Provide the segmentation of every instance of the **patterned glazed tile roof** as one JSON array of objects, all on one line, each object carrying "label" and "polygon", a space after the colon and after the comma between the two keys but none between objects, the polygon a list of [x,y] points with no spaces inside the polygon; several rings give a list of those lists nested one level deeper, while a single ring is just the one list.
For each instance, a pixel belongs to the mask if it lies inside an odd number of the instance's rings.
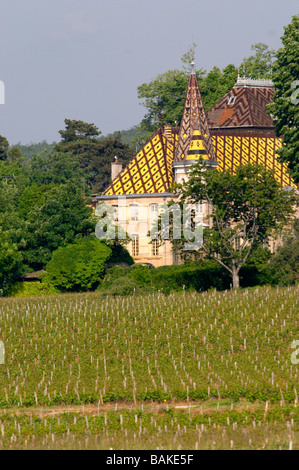
[{"label": "patterned glazed tile roof", "polygon": [[177,146],[175,152],[175,161],[178,162],[186,160],[190,146],[194,131],[198,129],[202,137],[202,143],[209,160],[216,161],[214,153],[207,121],[198,84],[195,73],[191,73],[190,76],[186,96],[183,114],[180,126]]},{"label": "patterned glazed tile roof", "polygon": [[177,132],[171,132],[172,138],[167,138],[160,128],[149,140],[132,160],[112,183],[103,194],[104,196],[117,195],[142,194],[149,193],[160,193],[169,192],[172,184],[174,182],[173,175],[172,165],[174,157],[174,151],[177,140]]},{"label": "patterned glazed tile roof", "polygon": [[239,165],[250,164],[259,164],[274,172],[275,179],[283,186],[289,186],[296,187],[287,171],[287,165],[278,163],[276,151],[282,146],[282,139],[271,137],[259,137],[235,136],[223,136],[219,135],[212,136],[212,140],[218,163],[218,171],[231,170],[233,173]]},{"label": "patterned glazed tile roof", "polygon": [[207,112],[207,117],[209,128],[215,128],[219,127],[223,128],[228,127],[274,127],[273,120],[266,110],[266,105],[272,101],[274,93],[274,89],[270,87],[242,87],[236,86],[231,90]]},{"label": "patterned glazed tile roof", "polygon": [[[274,91],[272,86],[241,86],[237,85],[228,93],[205,115],[195,73],[191,73],[187,90],[184,110],[180,128],[165,127],[164,132],[160,129],[154,134],[129,164],[111,184],[103,194],[107,196],[137,194],[161,193],[170,192],[174,181],[172,163],[201,158],[218,162],[218,171],[224,171],[229,169],[234,172],[239,165],[250,163],[260,164],[273,171],[281,186],[291,186],[296,187],[287,171],[287,166],[278,162],[276,151],[282,144],[282,140],[275,137],[273,120],[266,110],[266,105],[272,101]],[[267,127],[267,131],[260,130]]]},{"label": "patterned glazed tile roof", "polygon": [[187,153],[186,160],[197,160],[201,158],[205,160],[210,160],[211,156],[207,154],[207,151],[204,144],[202,135],[201,134],[199,129],[195,129],[192,137],[191,140],[189,149]]}]

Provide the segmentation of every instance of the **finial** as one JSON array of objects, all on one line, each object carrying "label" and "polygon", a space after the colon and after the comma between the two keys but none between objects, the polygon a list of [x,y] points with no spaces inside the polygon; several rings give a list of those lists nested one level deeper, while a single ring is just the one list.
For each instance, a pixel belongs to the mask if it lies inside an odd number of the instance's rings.
[{"label": "finial", "polygon": [[115,163],[118,163],[118,156],[113,157],[115,158]]},{"label": "finial", "polygon": [[192,53],[191,58],[191,74],[194,74],[195,72],[195,52],[194,47],[195,49],[195,45],[193,42],[191,52]]}]

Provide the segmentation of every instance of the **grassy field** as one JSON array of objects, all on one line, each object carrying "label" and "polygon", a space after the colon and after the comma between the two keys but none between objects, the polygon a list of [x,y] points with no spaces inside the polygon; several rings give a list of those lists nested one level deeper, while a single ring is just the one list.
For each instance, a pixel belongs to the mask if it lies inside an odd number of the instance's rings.
[{"label": "grassy field", "polygon": [[5,346],[5,364],[0,366],[0,448],[110,448],[139,449],[264,448],[298,448],[298,366],[291,361],[293,340],[299,339],[298,324],[299,301],[298,288],[265,288],[237,291],[157,295],[105,299],[97,294],[60,295],[42,298],[2,299],[0,306],[0,338]]}]

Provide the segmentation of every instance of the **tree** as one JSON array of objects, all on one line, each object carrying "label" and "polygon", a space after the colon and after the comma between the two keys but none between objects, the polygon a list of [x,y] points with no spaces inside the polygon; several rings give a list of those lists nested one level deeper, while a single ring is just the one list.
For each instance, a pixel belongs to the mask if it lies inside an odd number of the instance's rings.
[{"label": "tree", "polygon": [[31,158],[35,155],[38,155],[51,152],[54,146],[54,143],[50,144],[48,144],[45,140],[39,143],[31,143],[26,145],[22,145],[21,143],[16,144],[11,147],[12,150],[16,149],[20,151],[22,156],[22,158],[26,160]]},{"label": "tree", "polygon": [[27,215],[26,227],[24,235],[26,242],[26,246],[23,252],[24,259],[31,268],[36,269],[42,268],[50,261],[53,251],[59,247],[72,243],[78,238],[88,236],[94,232],[96,222],[92,214],[92,209],[86,205],[86,201],[83,197],[82,189],[72,182],[67,184],[56,186],[47,191],[46,198],[40,200],[40,203],[34,203],[32,209]]},{"label": "tree", "polygon": [[272,65],[275,54],[275,50],[269,48],[266,44],[262,43],[256,43],[252,45],[251,44],[251,48],[256,54],[243,59],[241,66],[241,73],[253,79],[272,79]]},{"label": "tree", "polygon": [[[294,207],[297,197],[294,191],[285,191],[280,188],[272,173],[261,166],[255,165],[238,166],[235,175],[227,171],[223,173],[205,167],[204,162],[199,162],[190,170],[188,182],[178,186],[181,204],[194,204],[205,200],[209,205],[211,213],[210,218],[210,227],[204,230],[202,249],[204,255],[214,259],[231,274],[234,288],[239,288],[239,272],[255,248],[262,245],[275,230],[283,228],[289,221],[294,211]],[[182,252],[183,246],[181,241],[176,240],[176,249]]]},{"label": "tree", "polygon": [[221,71],[216,65],[205,77],[199,77],[199,86],[205,110],[208,110],[222,98],[236,83],[238,74],[237,70],[234,65],[230,64]]},{"label": "tree", "polygon": [[150,132],[154,132],[160,125],[173,124],[180,121],[183,112],[185,97],[189,74],[185,71],[174,70],[170,70],[167,72],[159,75],[151,82],[142,84],[137,88],[138,92],[138,98],[144,100],[144,105],[147,111],[141,123],[142,128]]},{"label": "tree", "polygon": [[59,131],[62,137],[62,141],[55,146],[55,151],[61,154],[66,154],[66,158],[73,162],[75,158],[76,164],[82,171],[85,182],[85,188],[87,192],[96,192],[103,191],[111,183],[111,164],[114,160],[115,155],[117,155],[121,163],[129,163],[133,156],[133,152],[128,145],[121,142],[119,134],[111,138],[99,139],[98,137],[100,133],[96,127],[92,124],[85,123],[81,121],[73,121],[66,119],[66,130]]},{"label": "tree", "polygon": [[278,248],[277,251],[267,264],[263,270],[267,280],[270,279],[271,284],[278,285],[294,285],[299,283],[299,220],[297,219],[294,224],[293,231],[285,235],[283,245]]},{"label": "tree", "polygon": [[103,277],[106,263],[111,255],[112,251],[107,245],[94,238],[83,238],[72,244],[59,248],[53,252],[52,258],[46,267],[47,274],[44,278],[52,285],[57,288],[69,291],[84,291],[96,288]]},{"label": "tree", "polygon": [[23,273],[22,264],[22,256],[17,247],[10,238],[8,232],[3,232],[0,228],[0,296],[7,294],[13,282],[19,279]]},{"label": "tree", "polygon": [[84,139],[88,137],[88,138],[93,139],[99,136],[101,133],[95,125],[93,124],[86,123],[80,120],[75,120],[65,119],[65,123],[66,129],[64,130],[60,130],[59,132],[62,138],[62,143],[74,142],[80,139]]},{"label": "tree", "polygon": [[[180,122],[182,116],[189,77],[191,69],[191,62],[193,55],[193,49],[185,53],[181,59],[183,64],[183,70],[171,70],[159,75],[151,82],[142,84],[137,88],[138,92],[138,98],[143,100],[143,104],[147,111],[141,123],[141,128],[151,133],[161,125],[169,124],[173,125]],[[197,70],[196,74],[203,101],[204,107],[207,111],[233,87],[236,82],[238,73],[236,67],[230,64],[221,71],[218,67],[214,67],[208,74],[202,69]]]},{"label": "tree", "polygon": [[272,104],[268,105],[269,112],[274,116],[274,120],[277,136],[283,136],[283,145],[278,151],[280,161],[288,164],[289,171],[292,176],[295,183],[299,183],[299,83],[299,15],[295,15],[288,26],[284,28],[285,30],[282,40],[283,47],[279,49],[276,56],[277,60],[273,63],[273,78],[275,89],[274,99]]},{"label": "tree", "polygon": [[3,136],[0,135],[0,161],[7,160],[7,153],[9,148],[9,144],[7,139]]},{"label": "tree", "polygon": [[57,184],[65,184],[71,181],[75,182],[82,187],[84,174],[82,167],[80,169],[80,160],[79,156],[68,153],[60,152],[53,150],[50,152],[46,152],[42,154],[37,154],[33,156],[25,162],[24,167],[25,172],[32,184],[42,185]]}]

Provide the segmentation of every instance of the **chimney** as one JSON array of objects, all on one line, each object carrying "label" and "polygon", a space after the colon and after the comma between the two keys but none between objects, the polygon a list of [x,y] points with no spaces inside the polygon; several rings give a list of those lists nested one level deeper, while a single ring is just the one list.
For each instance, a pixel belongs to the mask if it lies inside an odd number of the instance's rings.
[{"label": "chimney", "polygon": [[122,170],[122,163],[119,162],[117,156],[115,156],[115,161],[111,163],[111,179],[113,182],[115,178],[116,179],[121,172]]}]

